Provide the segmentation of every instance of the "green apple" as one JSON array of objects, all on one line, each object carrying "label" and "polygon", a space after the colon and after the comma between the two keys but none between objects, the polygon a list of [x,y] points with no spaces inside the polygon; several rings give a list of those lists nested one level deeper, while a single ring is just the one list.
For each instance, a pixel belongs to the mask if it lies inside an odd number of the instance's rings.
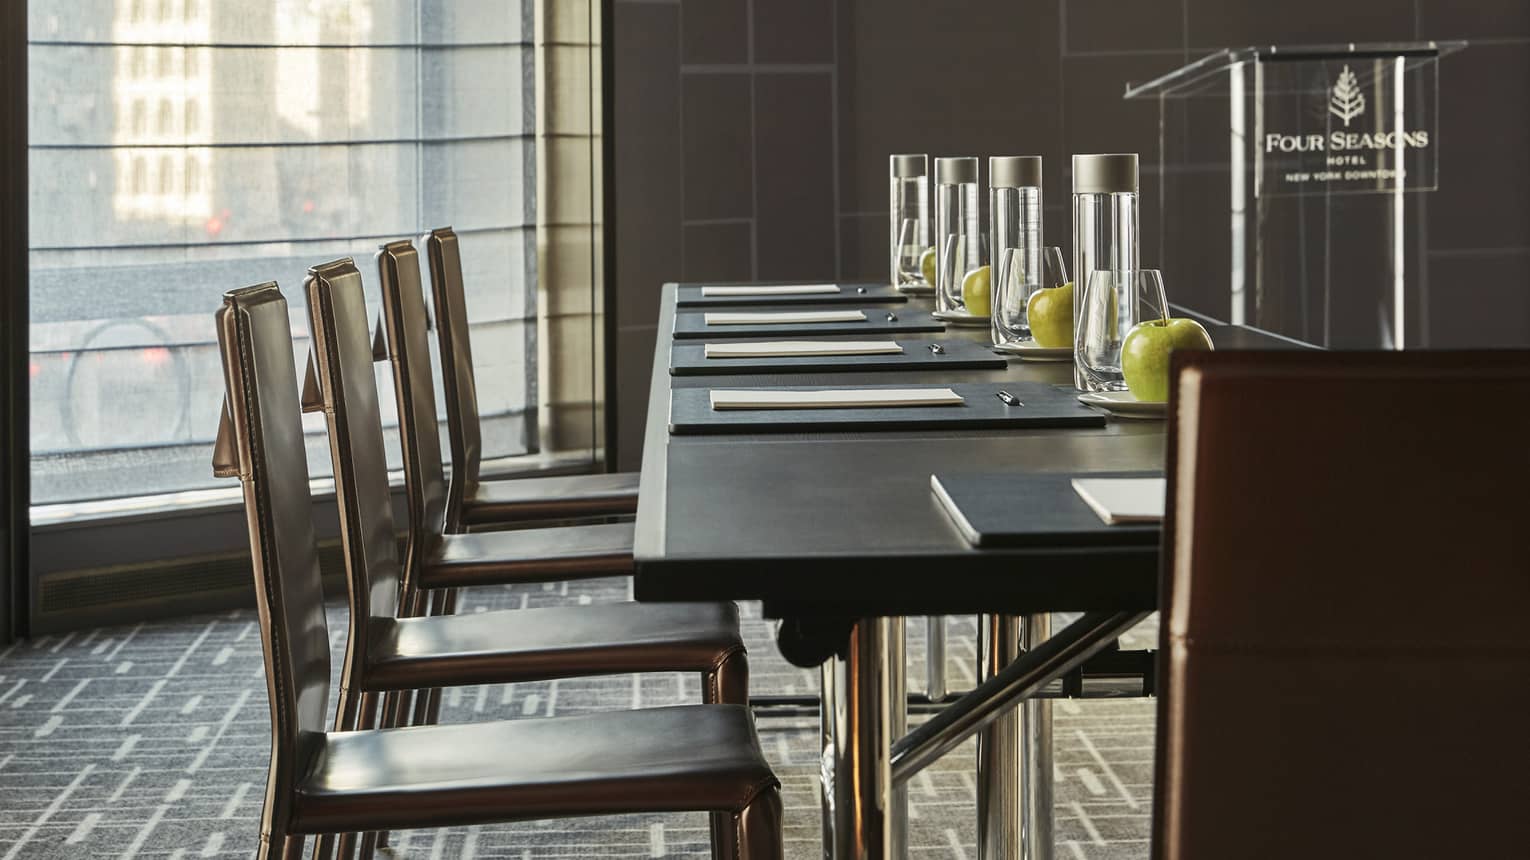
[{"label": "green apple", "polygon": [[990,266],[984,265],[967,273],[962,282],[963,300],[967,312],[975,316],[989,316],[991,311],[991,275]]},{"label": "green apple", "polygon": [[1140,401],[1167,401],[1169,392],[1170,355],[1176,350],[1189,349],[1210,350],[1213,346],[1210,336],[1200,324],[1190,319],[1171,318],[1144,321],[1131,328],[1123,342],[1121,364],[1124,380],[1133,396]]},{"label": "green apple", "polygon": [[936,252],[935,248],[931,247],[924,251],[921,256],[920,263],[921,272],[926,283],[931,286],[934,286],[936,282],[936,269],[937,265]]},{"label": "green apple", "polygon": [[1073,319],[1074,285],[1070,282],[1060,286],[1040,289],[1031,294],[1027,304],[1027,320],[1036,345],[1047,348],[1073,347]]}]

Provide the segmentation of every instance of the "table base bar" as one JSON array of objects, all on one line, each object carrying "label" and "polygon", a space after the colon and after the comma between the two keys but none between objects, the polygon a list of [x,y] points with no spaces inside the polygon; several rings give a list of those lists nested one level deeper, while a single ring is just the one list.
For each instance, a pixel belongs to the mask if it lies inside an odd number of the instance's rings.
[{"label": "table base bar", "polygon": [[1088,612],[1031,650],[892,745],[892,770],[894,780],[904,781],[952,750],[1001,715],[1011,706],[1081,664],[1090,656],[1107,647],[1117,638],[1150,613],[1127,610],[1123,612]]}]

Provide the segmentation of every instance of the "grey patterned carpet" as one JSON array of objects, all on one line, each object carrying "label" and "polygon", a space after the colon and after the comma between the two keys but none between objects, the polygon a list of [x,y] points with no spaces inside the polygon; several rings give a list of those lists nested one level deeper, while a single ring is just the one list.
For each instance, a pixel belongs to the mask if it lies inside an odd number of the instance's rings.
[{"label": "grey patterned carpet", "polygon": [[[19,858],[250,856],[255,842],[270,734],[262,662],[253,609],[229,613],[45,637],[0,650],[0,860]],[[1147,700],[1095,701],[1056,703],[1057,856],[1066,860],[1145,857],[1149,818],[1153,709]],[[699,814],[573,820],[397,834],[395,856],[549,858],[707,856],[706,820]],[[664,674],[451,690],[442,709],[445,722],[514,718],[696,701],[696,680]],[[911,857],[975,857],[971,743],[917,776],[910,788]],[[816,718],[771,717],[760,720],[761,740],[785,788],[788,857],[820,856]],[[626,599],[626,580],[597,580],[562,585],[477,589],[465,595],[465,611]],[[771,626],[745,605],[754,693],[817,693],[817,673],[792,668],[775,653]],[[950,620],[949,671],[953,687],[970,686],[974,661],[974,620]],[[910,624],[910,685],[922,687],[922,624]],[[1151,647],[1154,632],[1150,625],[1133,632],[1125,647]],[[340,644],[344,608],[337,605],[330,612],[332,642]]]}]

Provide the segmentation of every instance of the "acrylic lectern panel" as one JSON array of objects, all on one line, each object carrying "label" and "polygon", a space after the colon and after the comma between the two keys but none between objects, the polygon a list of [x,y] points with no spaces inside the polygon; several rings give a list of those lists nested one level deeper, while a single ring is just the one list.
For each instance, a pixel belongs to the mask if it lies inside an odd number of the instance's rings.
[{"label": "acrylic lectern panel", "polygon": [[1295,48],[1249,48],[1224,50],[1149,82],[1127,87],[1126,98],[1158,100],[1161,120],[1157,167],[1164,179],[1158,214],[1162,228],[1156,254],[1174,300],[1228,321],[1252,325],[1326,347],[1395,348],[1419,344],[1427,335],[1427,282],[1423,241],[1428,193],[1439,186],[1438,60],[1464,46],[1461,42]]}]

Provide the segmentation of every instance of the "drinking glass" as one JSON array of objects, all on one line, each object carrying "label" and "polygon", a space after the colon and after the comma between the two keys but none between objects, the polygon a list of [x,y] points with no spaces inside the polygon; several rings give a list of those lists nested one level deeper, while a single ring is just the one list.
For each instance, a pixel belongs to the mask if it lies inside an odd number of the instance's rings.
[{"label": "drinking glass", "polygon": [[922,267],[923,255],[927,249],[925,224],[916,219],[904,219],[901,224],[896,247],[897,253],[896,258],[895,285],[926,285]]},{"label": "drinking glass", "polygon": [[1025,247],[1007,249],[1000,258],[994,285],[992,325],[992,336],[995,346],[1032,340],[1028,318],[1028,303],[1032,294],[1041,289],[1061,286],[1068,282],[1061,247],[1050,246],[1041,249],[1040,255],[1032,254]]},{"label": "drinking glass", "polygon": [[1153,269],[1097,270],[1090,275],[1078,310],[1079,320],[1075,332],[1075,362],[1082,384],[1077,386],[1081,391],[1105,392],[1126,390],[1121,365],[1122,347],[1127,334],[1134,325],[1145,320],[1167,318],[1168,310],[1160,271]]},{"label": "drinking glass", "polygon": [[962,286],[965,276],[970,269],[967,252],[968,238],[961,234],[953,234],[946,237],[940,260],[942,264],[937,273],[937,295],[945,297],[950,304],[947,309],[960,312],[965,310]]}]

